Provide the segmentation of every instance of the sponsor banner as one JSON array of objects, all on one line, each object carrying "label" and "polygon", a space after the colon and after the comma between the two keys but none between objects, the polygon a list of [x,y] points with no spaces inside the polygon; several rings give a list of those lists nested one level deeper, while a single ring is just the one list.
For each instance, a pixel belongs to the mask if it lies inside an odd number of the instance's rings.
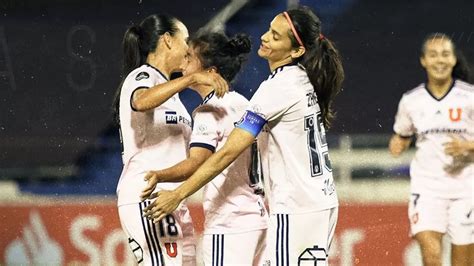
[{"label": "sponsor banner", "polygon": [[[18,264],[27,265],[76,265],[80,264],[107,265],[132,265],[134,259],[121,228],[115,203],[91,202],[85,203],[77,203],[71,202],[58,205],[44,204],[12,204],[0,203],[1,228],[0,251],[0,265]],[[408,229],[407,206],[401,204],[393,205],[371,204],[359,205],[341,204],[335,239],[331,248],[331,265],[416,265],[420,263],[419,249],[408,236]],[[203,225],[203,217],[201,205],[190,205],[197,233],[201,234]]]}]

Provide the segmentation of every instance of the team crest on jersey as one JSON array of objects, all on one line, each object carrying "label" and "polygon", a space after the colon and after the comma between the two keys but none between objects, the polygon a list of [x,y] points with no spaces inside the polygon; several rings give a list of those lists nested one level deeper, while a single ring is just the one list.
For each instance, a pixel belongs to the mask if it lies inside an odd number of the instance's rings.
[{"label": "team crest on jersey", "polygon": [[325,248],[320,248],[320,247],[316,245],[311,248],[308,248],[304,250],[304,252],[299,255],[298,260],[298,265],[319,265],[318,261],[323,263],[320,264],[322,265],[326,265],[327,257],[328,256],[326,251]]},{"label": "team crest on jersey", "polygon": [[[461,120],[462,109],[460,108],[455,108],[457,109],[451,108],[449,110],[449,117],[452,122],[457,122]],[[456,112],[456,113],[454,112],[455,110]]]},{"label": "team crest on jersey", "polygon": [[203,124],[199,124],[197,127],[197,130],[199,134],[204,135],[209,135],[205,132],[207,131],[207,126]]},{"label": "team crest on jersey", "polygon": [[143,79],[148,79],[150,77],[148,73],[146,72],[141,72],[136,76],[135,80],[138,81],[142,80]]},{"label": "team crest on jersey", "polygon": [[419,219],[419,215],[420,214],[416,213],[412,215],[411,219],[413,224],[417,224],[417,223]]}]

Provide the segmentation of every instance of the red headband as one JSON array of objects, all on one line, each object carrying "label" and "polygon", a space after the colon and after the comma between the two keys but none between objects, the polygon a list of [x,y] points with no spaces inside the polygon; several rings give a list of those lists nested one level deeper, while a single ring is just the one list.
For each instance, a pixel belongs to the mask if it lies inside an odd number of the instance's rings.
[{"label": "red headband", "polygon": [[298,34],[296,30],[288,13],[286,11],[282,13],[284,14],[284,15],[287,20],[294,35],[299,45],[303,46],[304,49],[304,47],[303,43]]}]

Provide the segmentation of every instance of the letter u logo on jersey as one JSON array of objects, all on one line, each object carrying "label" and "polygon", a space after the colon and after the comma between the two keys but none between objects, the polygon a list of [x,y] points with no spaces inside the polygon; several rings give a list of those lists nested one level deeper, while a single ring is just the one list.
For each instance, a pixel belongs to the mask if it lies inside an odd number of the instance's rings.
[{"label": "letter u logo on jersey", "polygon": [[449,117],[452,122],[457,122],[461,120],[462,109],[460,108],[456,108],[456,113],[454,113],[454,110],[455,109],[451,108],[449,110]]}]

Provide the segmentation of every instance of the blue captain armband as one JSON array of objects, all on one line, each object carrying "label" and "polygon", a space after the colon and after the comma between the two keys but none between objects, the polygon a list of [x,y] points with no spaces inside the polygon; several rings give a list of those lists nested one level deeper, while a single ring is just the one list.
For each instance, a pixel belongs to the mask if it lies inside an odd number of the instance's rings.
[{"label": "blue captain armband", "polygon": [[238,128],[242,129],[250,133],[255,137],[259,134],[263,127],[267,122],[264,118],[256,113],[250,111],[246,111],[246,112],[243,116],[239,121],[235,123],[235,127]]}]

